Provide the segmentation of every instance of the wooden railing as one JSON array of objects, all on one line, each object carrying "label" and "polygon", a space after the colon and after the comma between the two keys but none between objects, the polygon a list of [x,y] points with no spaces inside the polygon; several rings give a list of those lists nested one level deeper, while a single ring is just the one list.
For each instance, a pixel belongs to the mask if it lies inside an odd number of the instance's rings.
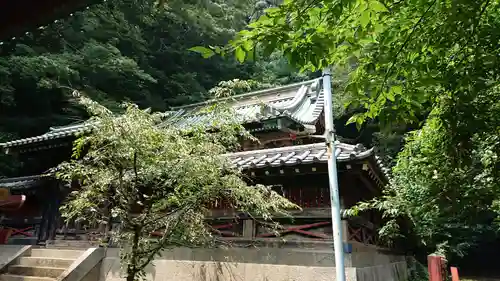
[{"label": "wooden railing", "polygon": [[[263,222],[248,216],[231,217],[229,213],[223,220],[220,215],[216,215],[222,210],[214,210],[214,216],[209,220],[214,234],[222,237],[229,238],[267,239],[278,238],[297,240],[332,240],[332,234],[330,212],[329,208],[309,208],[293,214],[295,218],[292,220],[286,217],[279,217],[275,218],[282,226],[278,229],[273,229],[269,227]],[[361,217],[343,219],[342,223],[343,227],[344,239],[361,243],[375,245],[377,244],[377,231],[375,227],[372,223]],[[74,222],[66,223],[60,220],[59,226],[56,230],[54,239],[59,240],[80,240],[95,241],[103,237],[104,227],[92,226]],[[160,236],[164,234],[161,229],[151,234],[154,236]]]},{"label": "wooden railing", "polygon": [[63,219],[59,219],[54,235],[56,237],[52,237],[52,239],[65,240],[87,240],[91,241],[96,240],[100,237],[103,236],[103,232],[104,228],[97,225],[90,225],[80,222],[71,221],[66,223]]}]

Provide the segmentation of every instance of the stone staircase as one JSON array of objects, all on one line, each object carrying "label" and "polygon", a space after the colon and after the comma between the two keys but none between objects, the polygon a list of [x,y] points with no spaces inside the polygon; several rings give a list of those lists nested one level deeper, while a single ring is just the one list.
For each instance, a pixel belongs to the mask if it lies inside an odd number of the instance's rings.
[{"label": "stone staircase", "polygon": [[39,248],[32,248],[29,254],[24,255],[18,258],[6,269],[4,273],[0,275],[0,281],[54,281],[66,271],[76,259],[82,255],[85,251],[81,250],[53,249]]}]

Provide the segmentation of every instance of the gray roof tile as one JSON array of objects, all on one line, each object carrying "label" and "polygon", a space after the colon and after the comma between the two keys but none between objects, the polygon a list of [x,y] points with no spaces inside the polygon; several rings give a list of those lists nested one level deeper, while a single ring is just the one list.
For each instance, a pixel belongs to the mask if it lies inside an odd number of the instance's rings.
[{"label": "gray roof tile", "polygon": [[6,188],[12,190],[27,189],[38,186],[41,182],[41,180],[45,177],[41,175],[37,175],[35,176],[20,177],[14,178],[6,178],[0,179],[0,188]]},{"label": "gray roof tile", "polygon": [[[327,148],[325,143],[315,143],[315,144],[292,146],[277,148],[248,151],[228,154],[224,155],[229,158],[234,165],[242,169],[251,168],[276,167],[315,163],[326,163],[328,158]],[[340,149],[340,153],[337,158],[338,163],[352,160],[359,160],[367,158],[374,155],[373,149],[367,149],[360,145],[353,145],[337,142],[335,148]]]},{"label": "gray roof tile", "polygon": [[46,133],[39,136],[21,139],[16,140],[3,143],[0,143],[0,147],[7,148],[27,144],[45,141],[47,140],[56,139],[88,132],[92,130],[93,125],[89,123],[82,123],[82,124],[67,126],[52,128]]}]

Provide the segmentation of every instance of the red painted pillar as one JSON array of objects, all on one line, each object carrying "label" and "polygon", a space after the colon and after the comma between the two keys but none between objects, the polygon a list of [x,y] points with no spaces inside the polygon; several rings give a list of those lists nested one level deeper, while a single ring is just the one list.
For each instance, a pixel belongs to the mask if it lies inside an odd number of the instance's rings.
[{"label": "red painted pillar", "polygon": [[7,244],[10,236],[12,232],[12,229],[0,229],[0,244]]},{"label": "red painted pillar", "polygon": [[459,277],[458,270],[456,267],[451,267],[450,270],[451,268],[452,281],[459,281]]},{"label": "red painted pillar", "polygon": [[445,275],[444,277],[445,267],[445,261],[444,257],[432,255],[431,255],[429,256],[428,257],[428,265],[429,281],[445,281]]}]

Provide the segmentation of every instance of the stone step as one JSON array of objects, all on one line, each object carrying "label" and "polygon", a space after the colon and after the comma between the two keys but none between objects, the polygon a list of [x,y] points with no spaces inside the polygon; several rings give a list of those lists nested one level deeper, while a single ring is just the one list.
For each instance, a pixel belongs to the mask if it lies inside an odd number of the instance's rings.
[{"label": "stone step", "polygon": [[46,242],[46,248],[57,249],[87,249],[93,247],[99,247],[99,244],[100,245],[98,241],[85,241],[63,240],[52,240]]},{"label": "stone step", "polygon": [[5,275],[0,275],[0,281],[56,281],[56,279],[54,278],[45,277],[27,276],[17,275],[3,274]]},{"label": "stone step", "polygon": [[56,278],[60,276],[65,270],[65,268],[49,267],[33,266],[13,265],[8,267],[8,273],[15,275],[31,276]]},{"label": "stone step", "polygon": [[76,259],[82,255],[85,251],[83,250],[58,249],[57,249],[35,248],[31,250],[31,257],[53,258],[72,259]]},{"label": "stone step", "polygon": [[22,257],[18,259],[17,263],[18,265],[29,266],[39,266],[48,267],[63,268],[65,269],[69,267],[75,260],[75,259],[54,258],[28,257]]}]

